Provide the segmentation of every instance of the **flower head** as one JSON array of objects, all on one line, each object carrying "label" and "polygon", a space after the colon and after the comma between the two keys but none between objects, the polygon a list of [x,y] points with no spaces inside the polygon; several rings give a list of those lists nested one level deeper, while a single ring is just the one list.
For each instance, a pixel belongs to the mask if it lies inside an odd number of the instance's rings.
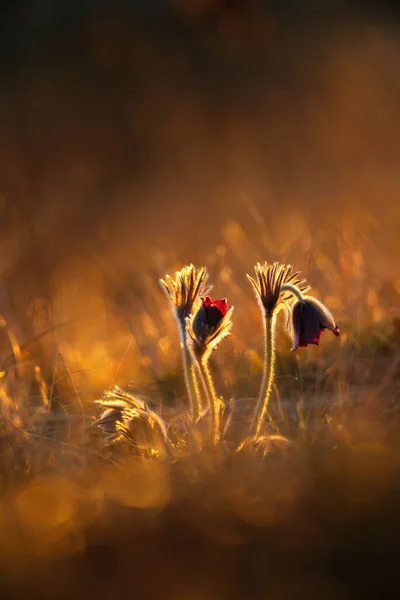
[{"label": "flower head", "polygon": [[144,409],[138,408],[130,408],[123,412],[123,420],[118,422],[116,426],[117,431],[120,435],[120,440],[124,439],[141,449],[156,448],[165,450],[165,447],[168,443],[166,425],[160,416],[149,408],[146,403]]},{"label": "flower head", "polygon": [[267,316],[271,316],[278,308],[287,307],[293,298],[293,294],[288,290],[282,289],[283,286],[289,285],[298,289],[301,294],[306,292],[310,289],[304,279],[299,278],[300,272],[293,272],[293,266],[275,262],[271,264],[265,263],[262,266],[259,262],[255,266],[255,279],[248,275],[247,276],[254,289],[257,298],[260,304],[265,311]]},{"label": "flower head", "polygon": [[147,403],[115,386],[112,390],[107,391],[104,399],[95,401],[99,405],[105,409],[101,416],[94,424],[100,426],[104,433],[108,434],[108,441],[113,443],[125,440],[140,448],[149,448],[160,446],[165,449],[166,442],[168,443],[165,423],[157,414],[148,407]]},{"label": "flower head", "polygon": [[194,303],[200,294],[206,293],[207,289],[206,285],[207,275],[205,267],[197,268],[192,264],[182,268],[181,270],[176,272],[174,279],[168,275],[164,279],[160,279],[160,283],[164,291],[174,306],[178,320],[184,323],[186,318],[190,316],[192,312]]},{"label": "flower head", "polygon": [[222,339],[230,334],[232,325],[231,321],[232,307],[228,309],[228,304],[226,299],[221,299],[213,301],[208,295],[202,301],[202,305],[189,323],[188,326],[190,336],[194,344],[195,351],[201,356],[207,352],[215,349]]},{"label": "flower head", "polygon": [[293,343],[292,352],[299,347],[304,347],[310,344],[319,344],[320,336],[326,328],[331,331],[337,336],[341,335],[338,326],[329,310],[319,301],[312,297],[306,296],[303,301],[296,301],[293,306],[291,314],[292,318],[292,329]]},{"label": "flower head", "polygon": [[222,299],[213,301],[210,296],[205,297],[207,298],[202,298],[202,306],[204,309],[206,322],[211,326],[213,325],[217,325],[222,318],[227,312],[228,308],[227,299]]},{"label": "flower head", "polygon": [[113,390],[106,392],[104,399],[95,401],[95,403],[103,408],[103,412],[94,424],[100,427],[104,432],[112,437],[117,433],[117,424],[123,422],[125,411],[132,408],[144,408],[145,403],[120,389],[119,387],[115,386]]}]

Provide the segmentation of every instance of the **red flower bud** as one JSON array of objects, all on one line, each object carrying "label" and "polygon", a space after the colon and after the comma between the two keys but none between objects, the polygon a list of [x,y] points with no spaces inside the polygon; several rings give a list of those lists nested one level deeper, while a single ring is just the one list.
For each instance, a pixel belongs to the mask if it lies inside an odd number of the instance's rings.
[{"label": "red flower bud", "polygon": [[200,354],[206,352],[207,348],[210,350],[216,348],[219,342],[230,333],[231,327],[231,323],[230,316],[232,312],[232,306],[228,311],[228,304],[226,299],[213,300],[208,296],[202,299],[202,305],[194,316],[191,322],[189,333],[197,349]]},{"label": "red flower bud", "polygon": [[228,309],[227,299],[222,299],[213,301],[209,295],[203,301],[202,305],[205,312],[205,323],[210,326],[214,326],[218,324],[218,323],[226,313]]}]

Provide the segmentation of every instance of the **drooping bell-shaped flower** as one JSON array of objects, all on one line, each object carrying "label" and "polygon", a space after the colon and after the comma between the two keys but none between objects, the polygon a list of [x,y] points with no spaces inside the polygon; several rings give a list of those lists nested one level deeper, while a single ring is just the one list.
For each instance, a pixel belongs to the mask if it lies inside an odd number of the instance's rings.
[{"label": "drooping bell-shaped flower", "polygon": [[321,334],[327,329],[333,332],[337,336],[341,335],[339,329],[332,315],[325,305],[313,297],[305,296],[303,301],[297,301],[293,304],[291,312],[291,320],[293,343],[292,352],[299,347],[304,347],[310,344],[319,344]]}]

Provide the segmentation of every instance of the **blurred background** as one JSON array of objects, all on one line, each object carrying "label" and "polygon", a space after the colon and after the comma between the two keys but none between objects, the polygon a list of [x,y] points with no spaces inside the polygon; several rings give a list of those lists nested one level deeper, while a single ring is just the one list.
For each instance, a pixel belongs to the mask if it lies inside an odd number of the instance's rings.
[{"label": "blurred background", "polygon": [[[399,294],[400,156],[400,51],[399,22],[395,3],[303,0],[115,0],[25,1],[9,1],[0,26],[0,310],[29,360],[33,358],[53,382],[66,372],[85,402],[113,383],[149,386],[172,378],[171,395],[183,394],[177,352],[178,344],[171,313],[156,280],[189,262],[207,265],[217,295],[236,305],[233,339],[225,343],[220,355],[230,367],[238,360],[258,368],[262,340],[256,303],[245,277],[256,261],[287,260],[303,271],[317,296],[328,303],[342,328],[341,347],[361,348],[360,331],[372,332],[367,339],[389,353],[398,339]],[[10,364],[10,338],[2,334],[0,349],[3,365]],[[233,378],[225,369],[223,381],[232,394]],[[336,342],[325,337],[325,359]],[[314,347],[305,356],[317,359]],[[283,347],[288,354],[290,340],[285,339]]]},{"label": "blurred background", "polygon": [[[400,282],[400,19],[396,2],[335,0],[6,0],[0,24],[0,598],[148,598],[204,600],[295,599],[390,597],[398,583],[399,512]],[[246,277],[257,261],[288,261],[303,272],[316,296],[332,310],[342,332],[338,339],[326,331],[321,344],[290,353],[291,341],[280,322],[276,382],[265,431],[287,436],[262,462],[255,454],[194,452],[169,463],[136,456],[129,445],[107,447],[98,427],[90,425],[99,411],[91,402],[116,384],[145,398],[167,421],[186,407],[176,326],[157,279],[189,263],[208,266],[214,297],[226,297],[235,307],[233,332],[210,360],[217,391],[237,407],[254,405],[261,378],[263,340],[259,309]]]}]

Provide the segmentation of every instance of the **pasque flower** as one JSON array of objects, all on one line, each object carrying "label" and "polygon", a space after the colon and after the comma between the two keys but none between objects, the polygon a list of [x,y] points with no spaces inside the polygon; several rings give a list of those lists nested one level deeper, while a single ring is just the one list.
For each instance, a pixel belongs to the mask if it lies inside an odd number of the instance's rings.
[{"label": "pasque flower", "polygon": [[247,276],[253,288],[263,316],[264,334],[264,368],[258,400],[250,432],[251,436],[259,437],[272,389],[275,372],[275,355],[276,317],[281,309],[285,309],[288,315],[290,307],[296,297],[301,300],[304,294],[308,291],[309,287],[304,279],[301,279],[299,272],[293,272],[293,266],[276,262],[269,264],[265,262],[264,264],[256,263],[255,268],[255,277]]},{"label": "pasque flower", "polygon": [[105,433],[109,435],[111,440],[115,438],[118,431],[117,424],[124,421],[124,412],[129,409],[139,407],[143,409],[145,403],[120,389],[119,387],[115,386],[114,388],[106,393],[104,399],[98,400],[94,402],[104,410],[94,424],[100,427],[103,431]]},{"label": "pasque flower", "polygon": [[188,331],[192,341],[191,348],[192,354],[198,368],[199,376],[207,398],[210,409],[211,427],[211,437],[214,444],[218,442],[220,434],[220,422],[222,403],[216,394],[211,374],[208,365],[208,361],[211,353],[225,337],[229,336],[232,327],[231,316],[234,307],[228,308],[228,304],[226,299],[213,300],[208,296],[202,298],[202,304],[198,311],[188,323]]},{"label": "pasque flower", "polygon": [[227,312],[228,308],[227,300],[226,298],[218,300],[213,301],[209,295],[203,301],[203,307],[206,313],[208,323],[211,325],[218,323]]},{"label": "pasque flower", "polygon": [[325,305],[313,297],[305,296],[302,300],[298,300],[293,304],[291,314],[291,319],[293,342],[292,352],[299,347],[304,347],[310,344],[319,344],[320,337],[324,330],[328,329],[333,332],[336,336],[340,336],[340,331],[332,315]]},{"label": "pasque flower", "polygon": [[264,331],[264,369],[258,401],[250,432],[251,436],[259,437],[272,389],[275,372],[275,342],[276,332],[275,325],[276,317],[280,310],[284,309],[291,318],[293,341],[293,350],[308,344],[318,344],[322,332],[326,329],[331,330],[335,335],[339,335],[339,330],[329,310],[321,303],[313,297],[305,296],[310,289],[305,280],[300,278],[300,272],[293,272],[291,265],[276,263],[255,264],[255,278],[247,276],[254,290],[263,315]]},{"label": "pasque flower", "polygon": [[193,307],[196,300],[199,295],[208,291],[206,286],[207,274],[205,267],[197,268],[192,264],[184,267],[175,273],[175,279],[168,275],[165,276],[165,279],[160,279],[160,283],[164,292],[172,303],[175,309],[178,320],[183,322],[192,312]]},{"label": "pasque flower", "polygon": [[116,386],[111,390],[106,392],[104,399],[95,401],[97,405],[102,406],[103,412],[100,417],[95,423],[107,434],[109,442],[116,442],[125,439],[142,449],[160,447],[163,452],[170,453],[170,447],[165,424],[159,415],[150,409],[146,402],[130,394]]},{"label": "pasque flower", "polygon": [[294,286],[300,293],[305,293],[310,289],[305,280],[300,278],[300,272],[293,272],[293,266],[275,262],[270,264],[266,263],[262,264],[258,263],[254,266],[255,272],[255,279],[247,274],[248,279],[252,285],[259,303],[262,308],[265,312],[267,317],[271,317],[275,313],[281,308],[287,307],[293,299],[293,291]]},{"label": "pasque flower", "polygon": [[221,340],[229,335],[231,330],[231,320],[232,306],[229,310],[226,298],[213,301],[210,296],[206,296],[202,301],[202,305],[194,316],[189,326],[189,332],[193,341],[194,353],[202,356],[207,353],[216,348]]},{"label": "pasque flower", "polygon": [[163,290],[167,297],[170,301],[173,309],[173,313],[177,321],[179,332],[184,377],[193,420],[197,421],[201,413],[201,401],[198,388],[197,380],[191,360],[188,347],[187,332],[187,320],[191,317],[195,305],[198,301],[199,295],[207,293],[209,288],[206,286],[207,274],[205,267],[196,268],[191,263],[175,273],[175,279],[168,275],[164,279],[160,279],[160,283]]}]

